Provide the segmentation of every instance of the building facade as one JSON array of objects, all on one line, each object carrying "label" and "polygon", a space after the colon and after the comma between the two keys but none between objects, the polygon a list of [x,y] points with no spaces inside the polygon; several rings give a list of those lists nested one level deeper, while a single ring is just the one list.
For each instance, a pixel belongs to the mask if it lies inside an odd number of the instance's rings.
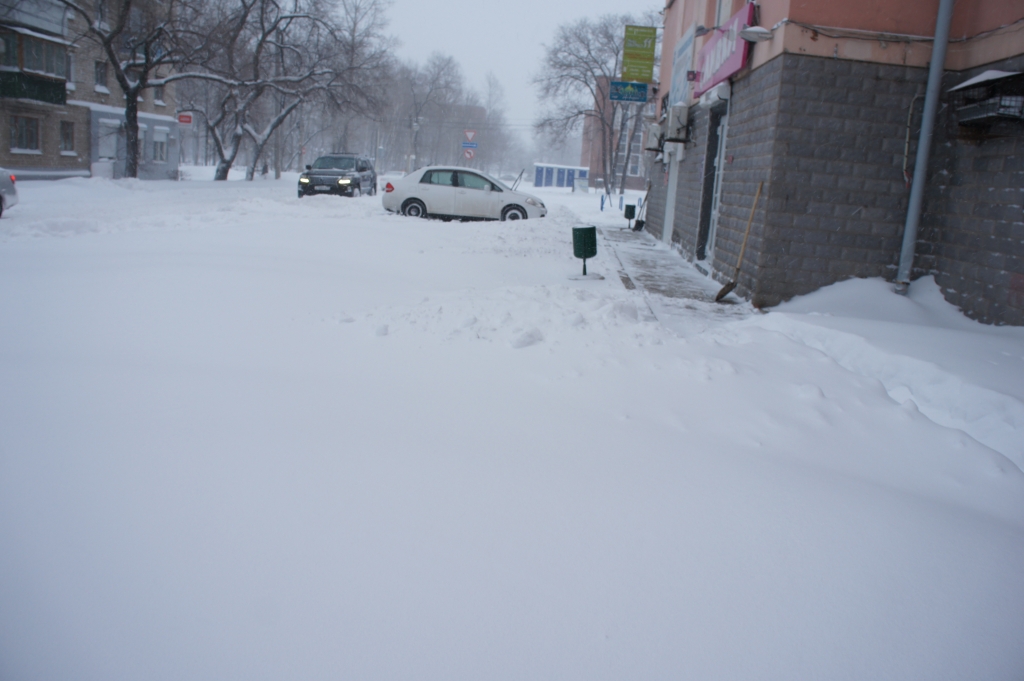
[{"label": "building facade", "polygon": [[[852,276],[895,278],[906,217],[938,5],[931,0],[895,6],[876,0],[853,4],[829,0],[818,3],[765,0],[754,7],[738,0],[671,0],[666,4],[661,83],[671,84],[658,106],[664,141],[652,172],[647,228],[719,281],[732,278],[752,208],[751,234],[740,272],[738,291],[759,306],[769,306]],[[914,277],[933,274],[947,298],[971,317],[990,323],[1024,324],[1024,75],[1024,0],[959,0],[955,6],[942,91],[915,260]],[[764,26],[760,42],[747,42],[737,35],[744,26]]]},{"label": "building facade", "polygon": [[[78,176],[122,177],[125,165],[125,122],[123,96],[101,47],[85,36],[84,20],[55,0],[20,0],[0,6],[0,114],[9,131],[0,142],[0,164],[22,179],[55,179]],[[176,179],[180,145],[172,84],[162,88],[150,88],[139,102],[140,148],[139,178],[144,179]]]}]

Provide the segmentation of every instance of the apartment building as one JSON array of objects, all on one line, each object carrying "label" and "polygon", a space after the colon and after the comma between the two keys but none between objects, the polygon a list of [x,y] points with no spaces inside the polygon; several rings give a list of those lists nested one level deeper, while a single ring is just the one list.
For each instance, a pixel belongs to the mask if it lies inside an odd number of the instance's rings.
[{"label": "apartment building", "polygon": [[[23,179],[52,179],[94,175],[115,178],[123,176],[125,156],[124,96],[113,75],[110,64],[100,46],[87,37],[83,19],[55,0],[20,0],[0,6],[0,112],[10,131],[0,143],[0,163]],[[172,85],[146,90],[139,103],[141,154],[139,170],[140,179],[176,179],[180,145]]]}]

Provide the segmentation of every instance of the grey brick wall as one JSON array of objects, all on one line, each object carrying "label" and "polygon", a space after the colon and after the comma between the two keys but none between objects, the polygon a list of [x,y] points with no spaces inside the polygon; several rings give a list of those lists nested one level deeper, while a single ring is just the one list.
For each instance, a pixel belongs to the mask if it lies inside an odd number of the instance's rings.
[{"label": "grey brick wall", "polygon": [[[947,97],[936,127],[928,185],[915,263],[915,275],[934,274],[948,301],[960,307],[968,316],[986,323],[1024,325],[1024,125],[1017,122],[1000,122],[987,129],[959,128]],[[1024,56],[961,73],[946,73],[943,91],[986,70],[1024,71]]]},{"label": "grey brick wall", "polygon": [[786,54],[781,57],[781,83],[771,162],[771,176],[765,242],[757,254],[759,266],[751,297],[756,306],[770,306],[845,278],[881,276],[891,279],[895,274],[909,192],[903,174],[907,117],[916,94],[923,93],[927,74],[923,69]]},{"label": "grey brick wall", "polygon": [[[896,274],[909,194],[904,163],[912,173],[927,73],[925,69],[786,54],[734,81],[729,110],[729,129],[722,178],[721,212],[714,252],[708,263],[718,280],[731,280],[758,181],[764,184],[739,280],[738,292],[758,306],[769,306],[847,278],[880,276],[891,280]],[[947,105],[940,114],[918,247],[915,276],[934,273],[947,298],[971,317],[990,323],[1024,324],[1024,125],[1013,122],[994,127],[987,139],[964,140]],[[680,167],[673,242],[690,261],[696,257],[710,110],[694,106],[692,138]],[[648,229],[660,238],[668,174],[655,163]],[[988,68],[1024,72],[1023,56],[961,74],[947,74],[944,90]],[[911,137],[906,149],[909,116]]]},{"label": "grey brick wall", "polygon": [[751,225],[751,233],[738,280],[740,294],[748,296],[756,289],[755,282],[762,270],[767,238],[773,235],[765,230],[773,179],[771,173],[783,83],[783,59],[776,59],[734,83],[729,108],[728,128],[722,177],[720,216],[710,263],[715,277],[723,281],[730,281],[735,273],[739,254],[759,181],[764,183]]}]

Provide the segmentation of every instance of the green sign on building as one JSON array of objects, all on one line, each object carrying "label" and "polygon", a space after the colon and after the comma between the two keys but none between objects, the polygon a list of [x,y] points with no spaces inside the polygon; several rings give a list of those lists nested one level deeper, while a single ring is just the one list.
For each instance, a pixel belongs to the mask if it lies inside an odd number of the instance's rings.
[{"label": "green sign on building", "polygon": [[653,72],[657,31],[656,27],[632,26],[626,25],[625,30],[622,70],[622,79],[626,81],[649,82],[653,81]]}]

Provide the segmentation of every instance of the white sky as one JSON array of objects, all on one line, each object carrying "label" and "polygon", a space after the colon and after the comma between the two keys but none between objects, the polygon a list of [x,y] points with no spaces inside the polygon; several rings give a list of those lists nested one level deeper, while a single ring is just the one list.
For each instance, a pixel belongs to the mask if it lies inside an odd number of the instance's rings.
[{"label": "white sky", "polygon": [[397,56],[422,62],[434,51],[452,55],[460,64],[468,84],[483,94],[487,72],[493,72],[504,86],[508,107],[506,112],[509,122],[528,134],[529,128],[540,109],[531,79],[539,71],[544,51],[543,45],[550,43],[558,26],[586,16],[594,17],[610,13],[640,13],[649,8],[661,7],[662,2],[623,2],[619,0],[520,0],[514,4],[499,3],[492,0],[447,0],[443,2],[416,0],[394,0],[389,12],[390,32],[402,41]]}]

